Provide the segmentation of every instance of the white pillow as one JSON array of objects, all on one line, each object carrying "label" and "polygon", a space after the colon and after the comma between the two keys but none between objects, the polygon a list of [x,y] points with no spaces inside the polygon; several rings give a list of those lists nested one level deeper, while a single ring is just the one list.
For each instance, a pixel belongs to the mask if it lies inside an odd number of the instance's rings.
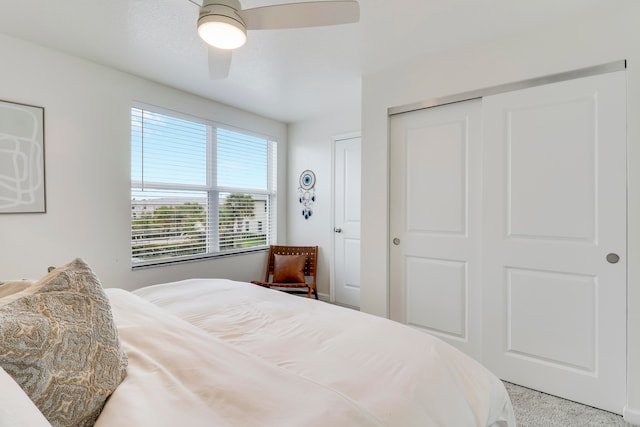
[{"label": "white pillow", "polygon": [[18,384],[14,381],[12,377],[8,374],[0,367],[0,426],[7,427],[51,427],[51,425]]}]

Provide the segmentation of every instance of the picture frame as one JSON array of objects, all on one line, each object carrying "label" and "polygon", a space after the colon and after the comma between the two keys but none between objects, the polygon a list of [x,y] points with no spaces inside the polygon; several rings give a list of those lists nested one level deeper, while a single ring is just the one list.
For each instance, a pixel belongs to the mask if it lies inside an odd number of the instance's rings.
[{"label": "picture frame", "polygon": [[46,213],[46,208],[44,138],[44,108],[30,105],[0,100],[0,214],[15,213]]}]

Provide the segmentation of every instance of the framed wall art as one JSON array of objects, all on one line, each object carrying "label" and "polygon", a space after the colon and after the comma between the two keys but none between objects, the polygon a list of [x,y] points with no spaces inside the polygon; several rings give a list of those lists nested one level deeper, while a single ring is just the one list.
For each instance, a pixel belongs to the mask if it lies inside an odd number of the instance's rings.
[{"label": "framed wall art", "polygon": [[44,139],[44,108],[5,101],[0,101],[0,213],[46,213],[45,188]]}]

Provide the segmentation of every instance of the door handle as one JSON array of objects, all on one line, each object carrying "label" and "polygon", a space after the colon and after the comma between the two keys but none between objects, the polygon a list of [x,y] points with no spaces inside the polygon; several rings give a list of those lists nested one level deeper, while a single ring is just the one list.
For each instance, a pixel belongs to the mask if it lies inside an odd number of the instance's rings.
[{"label": "door handle", "polygon": [[342,229],[338,227],[337,227],[333,229],[335,230],[334,231],[337,233],[342,233]]},{"label": "door handle", "polygon": [[615,253],[609,253],[606,257],[606,259],[609,263],[614,264],[618,263],[620,259],[619,255]]}]

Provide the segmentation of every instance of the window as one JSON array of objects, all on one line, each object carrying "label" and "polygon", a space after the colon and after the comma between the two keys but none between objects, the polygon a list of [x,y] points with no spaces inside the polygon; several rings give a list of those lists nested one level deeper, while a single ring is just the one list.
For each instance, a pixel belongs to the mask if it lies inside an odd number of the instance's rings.
[{"label": "window", "polygon": [[135,107],[131,111],[131,237],[132,261],[134,266],[158,264],[253,250],[266,247],[274,242],[276,218],[276,142],[247,132],[196,119],[181,117]]}]

